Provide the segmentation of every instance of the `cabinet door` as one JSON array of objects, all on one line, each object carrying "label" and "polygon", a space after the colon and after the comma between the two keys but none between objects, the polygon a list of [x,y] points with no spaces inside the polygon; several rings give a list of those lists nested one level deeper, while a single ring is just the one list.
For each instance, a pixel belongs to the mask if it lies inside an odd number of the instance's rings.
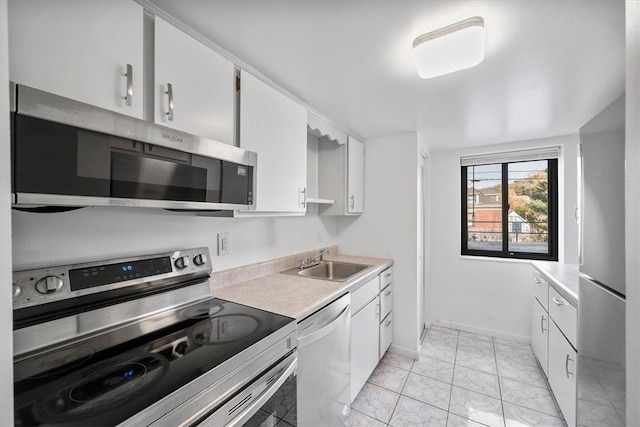
[{"label": "cabinet door", "polygon": [[560,408],[567,422],[568,426],[576,426],[576,408],[577,402],[576,375],[575,377],[577,353],[552,320],[549,323],[549,383]]},{"label": "cabinet door", "polygon": [[[143,8],[133,1],[114,1],[56,0],[47,1],[35,0],[10,1],[8,5],[9,21],[9,52],[10,80],[15,82],[127,115],[142,118],[143,114]],[[126,99],[129,82],[131,89],[131,105],[127,105]],[[127,74],[127,64],[131,65],[131,73]]]},{"label": "cabinet door", "polygon": [[307,114],[306,109],[268,85],[243,70],[241,74],[240,107],[240,147],[258,153],[256,203],[256,210],[264,212],[306,212],[306,194]]},{"label": "cabinet door", "polygon": [[368,378],[376,367],[379,361],[379,340],[378,299],[376,298],[367,305],[351,319],[351,402],[355,399]]},{"label": "cabinet door", "polygon": [[534,353],[543,369],[544,373],[548,376],[548,342],[549,318],[548,314],[541,305],[536,298],[532,298],[532,309],[531,328],[532,346]]},{"label": "cabinet door", "polygon": [[[155,22],[154,59],[154,100],[155,108],[154,121],[159,124],[200,136],[229,144],[234,144],[234,119],[235,69],[233,64],[197,40],[157,16]],[[169,96],[172,97],[172,112],[169,105]]]},{"label": "cabinet door", "polygon": [[354,213],[362,213],[364,209],[364,144],[349,135],[348,141],[347,164],[347,192],[348,196],[347,205],[347,211],[349,214]]},{"label": "cabinet door", "polygon": [[379,345],[379,358],[381,359],[391,344],[393,335],[392,330],[393,332],[392,317],[392,313],[389,313],[380,324],[379,327],[380,340]]}]

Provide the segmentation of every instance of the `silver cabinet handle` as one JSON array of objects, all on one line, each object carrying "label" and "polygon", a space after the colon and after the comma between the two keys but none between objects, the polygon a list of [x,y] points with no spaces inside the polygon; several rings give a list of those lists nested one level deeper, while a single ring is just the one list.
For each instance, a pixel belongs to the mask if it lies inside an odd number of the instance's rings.
[{"label": "silver cabinet handle", "polygon": [[557,306],[561,306],[564,305],[564,302],[560,300],[555,297],[552,298],[552,299]]},{"label": "silver cabinet handle", "polygon": [[574,373],[573,372],[569,372],[569,361],[573,361],[573,359],[571,359],[569,354],[567,354],[566,357],[565,363],[565,367],[567,378],[570,378],[570,375],[574,375]]},{"label": "silver cabinet handle", "polygon": [[544,328],[544,321],[546,320],[544,316],[545,315],[541,316],[541,331],[543,334],[546,330]]},{"label": "silver cabinet handle", "polygon": [[385,277],[390,277],[391,275],[390,271],[389,273],[387,273],[386,272]]},{"label": "silver cabinet handle", "polygon": [[127,106],[132,106],[133,88],[133,68],[131,64],[127,64],[126,67],[126,71],[125,75],[127,79],[127,86],[126,91],[125,102]]},{"label": "silver cabinet handle", "polygon": [[534,278],[534,282],[537,284],[540,284],[541,282],[538,278]]},{"label": "silver cabinet handle", "polygon": [[391,295],[392,291],[391,290],[387,290],[389,291],[386,291],[384,295],[387,296]]},{"label": "silver cabinet handle", "polygon": [[351,209],[354,209],[355,207],[355,195],[351,195],[350,197],[351,201]]},{"label": "silver cabinet handle", "polygon": [[174,117],[174,100],[173,95],[172,84],[171,83],[167,83],[167,89],[166,93],[168,97],[168,112],[166,113],[168,117],[168,120],[173,121]]},{"label": "silver cabinet handle", "polygon": [[389,327],[387,326],[391,325],[392,321],[391,320],[387,320],[385,323],[385,327]]},{"label": "silver cabinet handle", "polygon": [[301,207],[306,208],[307,198],[307,191],[306,187],[300,190],[300,194],[301,198],[300,199],[300,203]]}]

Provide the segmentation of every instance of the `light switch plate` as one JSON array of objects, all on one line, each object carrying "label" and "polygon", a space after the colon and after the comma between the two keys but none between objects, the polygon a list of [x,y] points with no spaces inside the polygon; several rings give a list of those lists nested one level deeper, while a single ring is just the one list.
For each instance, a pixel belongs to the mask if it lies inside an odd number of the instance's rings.
[{"label": "light switch plate", "polygon": [[218,241],[217,250],[218,256],[230,255],[230,233],[218,233],[217,238],[218,236]]}]

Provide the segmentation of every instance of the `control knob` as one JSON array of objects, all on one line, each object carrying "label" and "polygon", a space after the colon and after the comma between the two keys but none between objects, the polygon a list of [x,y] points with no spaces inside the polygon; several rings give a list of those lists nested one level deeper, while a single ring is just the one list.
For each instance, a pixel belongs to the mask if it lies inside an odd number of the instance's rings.
[{"label": "control knob", "polygon": [[181,355],[185,355],[189,347],[188,343],[186,341],[182,341],[176,345],[175,350],[176,353]]},{"label": "control knob", "polygon": [[51,275],[45,277],[41,279],[36,282],[35,288],[38,293],[46,295],[47,294],[51,294],[56,292],[60,290],[63,286],[63,280],[57,276]]},{"label": "control knob", "polygon": [[13,300],[15,300],[20,296],[22,292],[22,287],[21,289],[20,285],[14,283],[13,286]]},{"label": "control knob", "polygon": [[175,260],[175,266],[179,269],[181,270],[184,269],[190,265],[189,257],[187,256],[181,256]]},{"label": "control knob", "polygon": [[194,262],[197,266],[201,266],[207,263],[207,258],[206,254],[199,254],[194,257]]}]

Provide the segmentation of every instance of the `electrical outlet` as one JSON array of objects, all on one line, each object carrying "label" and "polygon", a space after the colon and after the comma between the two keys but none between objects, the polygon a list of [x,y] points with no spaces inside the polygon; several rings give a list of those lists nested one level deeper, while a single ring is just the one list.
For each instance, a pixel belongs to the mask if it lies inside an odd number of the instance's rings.
[{"label": "electrical outlet", "polygon": [[324,240],[324,234],[322,230],[317,230],[316,233],[316,243],[322,243]]},{"label": "electrical outlet", "polygon": [[218,243],[217,250],[218,256],[230,255],[230,233],[218,233],[217,238],[218,236]]}]

